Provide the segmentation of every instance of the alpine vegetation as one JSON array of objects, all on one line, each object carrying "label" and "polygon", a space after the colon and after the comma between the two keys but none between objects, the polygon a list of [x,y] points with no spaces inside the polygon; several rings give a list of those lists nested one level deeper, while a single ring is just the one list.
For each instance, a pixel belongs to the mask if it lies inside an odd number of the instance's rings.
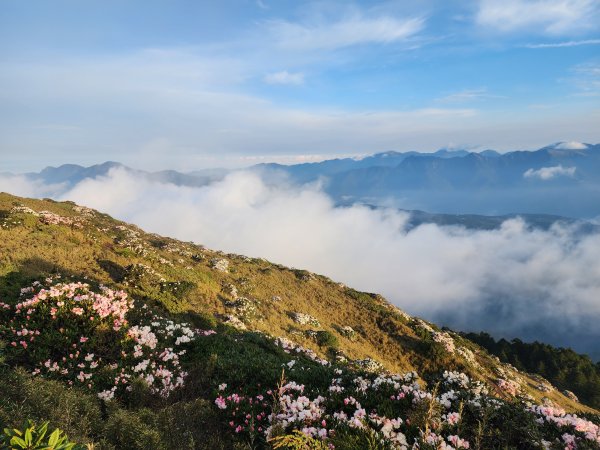
[{"label": "alpine vegetation", "polygon": [[2,214],[0,274],[0,337],[2,352],[0,420],[8,426],[1,439],[22,435],[58,429],[54,436],[103,449],[245,449],[484,449],[493,448],[600,449],[600,420],[594,399],[575,383],[559,388],[539,374],[524,372],[492,355],[466,337],[403,312],[376,294],[363,293],[306,270],[289,268],[260,259],[214,251],[197,244],[162,237],[69,202],[25,199],[2,194],[0,200]]}]

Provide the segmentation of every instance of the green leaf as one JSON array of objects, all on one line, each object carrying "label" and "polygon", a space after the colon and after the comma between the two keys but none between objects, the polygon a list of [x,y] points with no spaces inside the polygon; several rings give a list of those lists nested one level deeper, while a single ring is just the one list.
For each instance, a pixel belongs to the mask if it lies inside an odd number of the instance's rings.
[{"label": "green leaf", "polygon": [[34,429],[32,426],[31,428],[27,428],[25,431],[24,438],[25,445],[29,447],[30,446],[31,446],[33,440],[32,429]]},{"label": "green leaf", "polygon": [[46,435],[49,422],[45,422],[39,427],[38,432],[38,434],[42,437],[44,437]]},{"label": "green leaf", "polygon": [[17,436],[13,436],[10,441],[10,444],[14,446],[19,446],[16,448],[23,448],[23,449],[27,447],[27,445],[23,439]]},{"label": "green leaf", "polygon": [[48,442],[48,446],[51,447],[56,447],[59,442],[60,435],[61,433],[59,429],[57,428],[50,436]]}]

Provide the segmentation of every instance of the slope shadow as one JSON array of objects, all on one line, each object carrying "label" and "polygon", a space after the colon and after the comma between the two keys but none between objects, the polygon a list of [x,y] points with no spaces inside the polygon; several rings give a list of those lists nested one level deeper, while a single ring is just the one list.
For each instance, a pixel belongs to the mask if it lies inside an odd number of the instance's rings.
[{"label": "slope shadow", "polygon": [[[40,258],[30,258],[23,261],[18,265],[17,270],[11,271],[0,277],[0,299],[19,298],[21,288],[28,286],[34,281],[43,279],[50,276],[59,276],[69,278],[77,278],[82,279],[81,275],[76,274],[62,266],[50,261]],[[93,283],[97,280],[88,279]]]}]

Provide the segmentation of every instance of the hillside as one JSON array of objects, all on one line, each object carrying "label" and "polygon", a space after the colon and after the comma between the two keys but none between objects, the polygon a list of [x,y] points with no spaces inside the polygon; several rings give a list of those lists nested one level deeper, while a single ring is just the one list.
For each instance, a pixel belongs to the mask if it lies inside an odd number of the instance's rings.
[{"label": "hillside", "polygon": [[600,362],[595,363],[586,355],[580,355],[568,348],[556,348],[539,342],[525,343],[518,339],[514,339],[510,342],[504,339],[496,340],[486,333],[467,333],[463,336],[480,345],[491,353],[499,357],[501,361],[511,364],[521,370],[537,373],[545,377],[558,387],[571,390],[581,399],[585,399],[586,403],[600,409]]},{"label": "hillside", "polygon": [[[88,382],[72,380],[65,384],[57,372],[48,371],[45,377],[27,375],[18,365],[37,375],[44,370],[43,361],[59,357],[60,349],[45,350],[43,358],[16,339],[13,351],[6,337],[13,325],[4,324],[5,356],[11,369],[4,368],[0,421],[15,427],[23,419],[49,420],[82,442],[96,442],[96,448],[262,448],[266,443],[258,421],[265,420],[267,412],[257,413],[252,398],[273,414],[286,413],[257,398],[265,390],[275,390],[285,368],[275,403],[301,401],[289,393],[302,383],[308,392],[339,392],[359,389],[344,405],[355,405],[355,426],[340,415],[326,415],[323,400],[304,405],[325,421],[344,423],[328,436],[325,425],[312,425],[315,431],[303,431],[336,442],[336,448],[407,448],[401,439],[421,440],[421,448],[440,447],[435,439],[447,439],[446,448],[460,448],[459,432],[471,438],[471,448],[538,448],[536,443],[563,435],[567,427],[583,449],[600,445],[598,426],[560,411],[586,413],[593,422],[596,411],[555,388],[543,378],[518,371],[460,335],[404,313],[376,294],[360,292],[319,275],[244,256],[228,254],[148,233],[106,215],[72,203],[27,199],[0,193],[0,299],[8,313],[20,302],[47,289],[54,289],[56,296],[119,299],[122,292],[137,305],[123,303],[122,314],[112,326],[89,329],[90,336],[104,336],[95,353],[116,364],[148,345],[145,317],[153,316],[152,328],[164,324],[176,340],[160,354],[173,376],[155,386],[156,379],[139,384],[123,369],[120,380],[128,389],[102,391],[100,404],[90,381],[87,391],[79,394]],[[364,433],[366,416],[357,416],[359,394],[364,408],[378,408],[379,418]],[[484,389],[497,399],[485,420],[478,416]],[[219,415],[244,405],[250,409],[247,420]],[[377,386],[383,383],[398,400],[398,404],[390,405]],[[464,417],[459,423],[439,409],[446,403]],[[276,430],[283,437],[297,420],[287,417]],[[458,399],[457,393],[478,388],[477,400]],[[402,406],[407,423],[388,421]],[[136,350],[117,346],[132,339],[141,346]],[[421,396],[426,407],[417,401],[402,403],[405,396]],[[179,356],[166,359],[178,345],[187,345]],[[67,322],[52,339],[63,339]],[[543,427],[536,428],[535,413],[542,417]],[[355,383],[358,376],[366,384],[363,390]],[[123,334],[128,322],[139,324]],[[573,427],[588,427],[580,436]],[[544,404],[552,410],[536,408],[533,404]],[[427,441],[430,431],[440,435]],[[360,443],[371,438],[373,447]],[[430,389],[422,392],[415,382]],[[10,324],[21,319],[10,315]]]}]

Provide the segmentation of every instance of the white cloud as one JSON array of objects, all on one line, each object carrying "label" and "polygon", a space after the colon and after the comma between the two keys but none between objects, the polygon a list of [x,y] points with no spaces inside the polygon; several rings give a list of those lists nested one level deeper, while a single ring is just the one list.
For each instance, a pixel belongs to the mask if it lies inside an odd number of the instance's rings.
[{"label": "white cloud", "polygon": [[264,79],[266,83],[271,84],[294,85],[300,85],[304,83],[304,74],[300,72],[294,73],[289,72],[286,70],[272,73],[266,75]]},{"label": "white cloud", "polygon": [[398,19],[393,17],[385,16],[372,19],[366,18],[359,14],[355,14],[351,17],[335,22],[331,22],[308,25],[283,21],[273,21],[268,25],[279,45],[285,48],[299,50],[330,50],[363,44],[385,44],[404,40],[415,35],[424,28],[424,19],[420,18]]},{"label": "white cloud", "polygon": [[[31,170],[33,163],[40,167],[65,163],[94,164],[100,156],[146,169],[173,168],[194,168],[244,165],[243,157],[261,155],[292,154],[350,154],[371,153],[386,149],[408,149],[433,150],[452,142],[466,142],[500,150],[514,148],[537,148],[571,135],[588,142],[599,142],[598,110],[586,109],[566,115],[563,109],[557,108],[546,114],[511,113],[502,115],[453,103],[438,104],[433,107],[364,110],[323,105],[316,105],[299,108],[240,93],[240,84],[264,75],[269,65],[250,69],[238,61],[223,57],[214,59],[190,49],[166,50],[154,49],[111,57],[88,59],[74,58],[61,60],[59,64],[49,62],[25,63],[0,62],[0,82],[2,98],[0,105],[0,127],[2,162],[5,170]],[[594,89],[594,65],[580,66],[573,73],[582,89]],[[47,124],[67,124],[70,129],[51,127]],[[21,107],[24,103],[32,106],[27,111]],[[288,72],[295,73],[287,64]]]},{"label": "white cloud", "polygon": [[524,31],[534,34],[540,32],[555,35],[572,33],[576,34],[599,27],[596,21],[600,4],[595,0],[480,0],[476,21],[481,27],[490,28],[503,32]]},{"label": "white cloud", "polygon": [[[597,323],[600,319],[600,233],[582,235],[570,227],[557,225],[547,231],[531,229],[519,219],[506,221],[500,229],[475,231],[462,228],[425,225],[406,231],[407,215],[394,210],[374,210],[360,206],[339,208],[316,186],[295,187],[271,180],[267,182],[255,174],[239,172],[209,186],[193,188],[153,183],[121,170],[114,170],[107,177],[83,181],[69,191],[54,195],[96,208],[153,232],[203,244],[211,248],[258,257],[327,275],[358,289],[381,293],[408,312],[464,329],[485,330],[504,336],[538,339],[560,345],[572,345],[582,351],[596,351],[600,333]],[[39,196],[47,195],[49,189],[43,189]]]},{"label": "white cloud", "polygon": [[584,150],[588,148],[587,144],[575,141],[570,141],[566,142],[561,142],[554,146],[554,148],[558,149],[571,150]]},{"label": "white cloud", "polygon": [[561,176],[573,177],[575,175],[576,169],[575,167],[564,167],[561,165],[558,166],[546,167],[541,168],[537,170],[529,169],[522,175],[526,178],[537,178],[541,180],[549,180]]},{"label": "white cloud", "polygon": [[0,192],[5,192],[24,197],[36,197],[43,198],[55,196],[64,191],[66,186],[59,184],[47,185],[41,182],[33,182],[23,175],[0,174]]},{"label": "white cloud", "polygon": [[482,88],[478,89],[467,89],[447,95],[436,100],[445,103],[461,103],[478,100],[494,98],[502,98],[502,96],[490,94],[486,88]]},{"label": "white cloud", "polygon": [[550,43],[528,44],[523,47],[534,49],[553,48],[559,48],[579,46],[588,45],[600,45],[600,39],[592,39],[588,40],[569,41]]}]

